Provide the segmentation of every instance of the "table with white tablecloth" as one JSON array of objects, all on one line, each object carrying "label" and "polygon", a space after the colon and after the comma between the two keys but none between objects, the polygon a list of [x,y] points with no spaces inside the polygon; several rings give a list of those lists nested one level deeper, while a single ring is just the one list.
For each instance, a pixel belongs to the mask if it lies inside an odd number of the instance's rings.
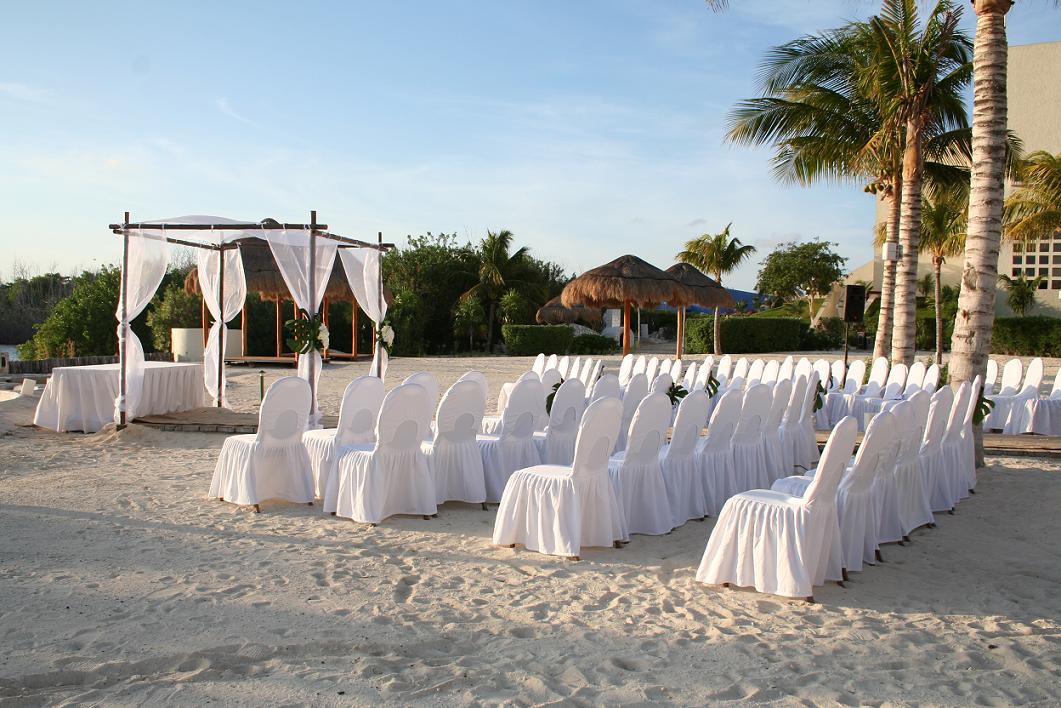
[{"label": "table with white tablecloth", "polygon": [[[96,432],[114,420],[115,401],[119,392],[119,363],[71,367],[58,367],[53,369],[34,416],[34,424],[61,432],[72,431]],[[202,364],[147,361],[144,365],[144,385],[136,416],[172,413],[201,407],[206,403]]]}]

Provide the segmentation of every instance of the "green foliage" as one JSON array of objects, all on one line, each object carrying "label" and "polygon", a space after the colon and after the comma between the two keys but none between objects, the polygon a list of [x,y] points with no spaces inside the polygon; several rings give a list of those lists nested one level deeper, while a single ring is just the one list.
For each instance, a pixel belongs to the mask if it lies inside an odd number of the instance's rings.
[{"label": "green foliage", "polygon": [[830,242],[816,240],[781,244],[762,261],[755,290],[785,299],[806,298],[810,301],[827,294],[834,284],[841,279],[846,259],[833,251]]},{"label": "green foliage", "polygon": [[285,321],[285,328],[289,334],[286,343],[291,350],[300,354],[307,354],[313,351],[322,351],[328,343],[321,330],[322,320],[320,314],[309,315],[308,311],[300,308],[301,317]]},{"label": "green foliage", "polygon": [[672,406],[677,405],[681,400],[687,396],[689,392],[679,383],[672,383],[666,393],[670,400]]},{"label": "green foliage", "polygon": [[502,296],[499,303],[502,324],[533,324],[536,309],[525,296],[515,289],[509,289]]},{"label": "green foliage", "polygon": [[573,330],[565,325],[503,325],[502,334],[509,355],[518,356],[530,356],[538,353],[553,354],[564,354],[568,352],[573,340]]},{"label": "green foliage", "polygon": [[174,282],[162,289],[147,314],[146,321],[151,331],[155,348],[159,351],[171,351],[171,329],[176,328],[196,328],[201,326],[201,314],[202,300],[201,296],[188,294],[180,283]]},{"label": "green foliage", "polygon": [[1018,317],[1024,317],[1036,304],[1038,288],[1043,279],[1041,275],[1031,279],[1026,278],[1023,274],[1015,277],[1002,274],[998,276],[999,282],[1005,285],[1008,291],[1007,302],[1009,306]]},{"label": "green foliage", "polygon": [[[647,326],[650,333],[658,332],[662,328],[670,327],[672,331],[676,330],[677,324],[677,314],[676,310],[660,310],[642,310],[640,314],[640,323]],[[632,311],[632,327],[636,334],[636,327],[638,320],[638,316],[636,311]]]},{"label": "green foliage", "polygon": [[474,347],[475,338],[486,319],[486,314],[479,299],[475,297],[466,297],[459,301],[454,313],[453,320],[454,334],[459,337],[468,336],[468,351]]},{"label": "green foliage", "polygon": [[844,324],[842,319],[838,317],[822,318],[817,327],[807,327],[803,334],[800,345],[800,349],[811,351],[836,349],[842,346],[844,331]]},{"label": "green foliage", "polygon": [[[918,316],[915,322],[915,349],[933,351],[936,346],[936,323],[934,318]],[[954,321],[953,314],[949,317],[945,314],[943,318],[943,339],[944,351],[949,350]]]},{"label": "green foliage", "polygon": [[712,276],[721,284],[722,276],[737,268],[741,263],[756,252],[756,247],[749,245],[743,245],[739,239],[730,237],[731,222],[719,234],[705,234],[686,242],[683,250],[676,255],[676,261],[687,263]]},{"label": "green foliage", "polygon": [[1019,356],[1035,356],[1050,357],[1061,356],[1061,319],[1057,318],[1037,316],[1009,317],[995,319],[991,347],[992,353]]},{"label": "green foliage", "polygon": [[1044,151],[1036,151],[1018,164],[1018,182],[1010,197],[1006,200],[1005,211],[1006,237],[1017,240],[1029,240],[1042,238],[1061,228],[1061,154],[1053,155]]},{"label": "green foliage", "polygon": [[712,398],[717,394],[720,386],[720,381],[714,377],[713,373],[708,376],[705,389],[709,397]]},{"label": "green foliage", "polygon": [[551,413],[551,409],[557,392],[564,381],[564,379],[560,379],[562,380],[553,385],[552,389],[546,398],[546,413],[549,414]]},{"label": "green foliage", "polygon": [[57,302],[71,293],[73,288],[73,280],[58,273],[29,276],[24,269],[16,266],[16,275],[10,283],[0,283],[0,343],[24,342],[32,338],[35,324],[42,322]]},{"label": "green foliage", "polygon": [[[779,351],[794,351],[799,350],[803,337],[803,331],[807,326],[805,322],[794,318],[763,319],[751,317],[724,317],[721,322],[722,339],[727,353],[749,353]],[[688,315],[686,322],[686,337],[687,351],[691,354],[707,353],[713,351],[713,331],[712,318],[704,315]]]},{"label": "green foliage", "polygon": [[[114,355],[117,351],[117,321],[115,317],[120,285],[120,271],[113,267],[105,267],[96,273],[86,272],[76,278],[71,294],[59,301],[45,320],[35,327],[33,339],[19,347],[19,356],[26,359],[77,356]],[[141,339],[146,351],[151,351],[151,336],[145,322],[145,317],[142,313],[133,323],[133,329]]]},{"label": "green foliage", "polygon": [[581,334],[573,337],[569,353],[576,355],[605,355],[612,354],[618,351],[619,347],[619,343],[611,337],[593,334]]},{"label": "green foliage", "polygon": [[973,415],[972,422],[975,425],[981,425],[983,421],[991,412],[995,405],[995,401],[987,398],[984,394],[983,386],[978,390],[978,401]]},{"label": "green foliage", "polygon": [[395,290],[395,302],[388,312],[388,317],[395,332],[394,350],[397,355],[422,356],[430,352],[425,349],[425,339],[422,334],[429,325],[429,314],[434,308],[416,290]]}]

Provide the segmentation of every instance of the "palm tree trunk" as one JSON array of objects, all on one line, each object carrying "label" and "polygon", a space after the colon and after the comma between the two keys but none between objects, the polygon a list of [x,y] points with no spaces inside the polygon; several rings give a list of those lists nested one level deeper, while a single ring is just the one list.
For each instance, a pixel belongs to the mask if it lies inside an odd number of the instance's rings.
[{"label": "palm tree trunk", "polygon": [[[949,372],[952,382],[969,381],[985,373],[994,323],[998,257],[1002,222],[1004,175],[1007,129],[1007,44],[1005,16],[1012,3],[1008,0],[974,0],[977,22],[974,50],[974,94],[972,140],[972,173],[965,255],[959,302],[952,338]],[[983,465],[982,429],[978,425],[974,430],[977,466]]]},{"label": "palm tree trunk", "polygon": [[490,353],[494,353],[494,324],[496,307],[495,303],[492,299],[490,302],[488,317],[488,350]]},{"label": "palm tree trunk", "polygon": [[943,341],[943,323],[941,298],[942,294],[941,281],[941,272],[942,258],[936,256],[933,258],[935,287],[934,290],[936,330],[936,364],[942,366]]},{"label": "palm tree trunk", "polygon": [[903,160],[903,180],[900,212],[899,237],[902,253],[897,269],[895,293],[895,309],[891,353],[891,363],[913,364],[916,346],[916,304],[918,251],[921,215],[922,164],[921,143],[922,122],[919,116],[907,121],[905,146]]},{"label": "palm tree trunk", "polygon": [[[873,353],[873,359],[889,355],[892,342],[892,330],[894,315],[894,293],[896,269],[896,261],[883,261],[883,268],[878,322]],[[898,232],[900,217],[902,178],[901,174],[896,174],[893,180],[887,228],[886,243],[898,244]]]},{"label": "palm tree trunk", "polygon": [[[721,338],[721,326],[720,307],[714,307],[713,332],[713,353],[717,356],[722,355]],[[721,288],[722,286],[722,275],[721,271],[715,271],[715,277],[716,281]]]}]

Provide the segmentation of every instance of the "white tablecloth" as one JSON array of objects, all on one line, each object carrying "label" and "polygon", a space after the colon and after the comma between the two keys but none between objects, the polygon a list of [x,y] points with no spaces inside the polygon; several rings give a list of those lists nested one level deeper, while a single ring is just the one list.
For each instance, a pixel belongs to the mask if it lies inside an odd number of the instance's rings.
[{"label": "white tablecloth", "polygon": [[[119,388],[119,364],[107,364],[75,367],[56,367],[52,372],[35,413],[34,421],[36,425],[61,432],[70,431],[96,432],[114,420],[114,404]],[[202,364],[147,361],[145,365],[144,388],[137,416],[169,413],[201,407],[205,404]]]}]

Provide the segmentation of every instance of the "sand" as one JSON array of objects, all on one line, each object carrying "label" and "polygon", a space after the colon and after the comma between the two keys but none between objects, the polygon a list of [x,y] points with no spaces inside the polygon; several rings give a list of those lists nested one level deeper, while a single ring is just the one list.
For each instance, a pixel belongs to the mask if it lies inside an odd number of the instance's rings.
[{"label": "sand", "polygon": [[[690,522],[666,537],[635,537],[624,549],[585,550],[579,563],[489,545],[494,511],[447,503],[437,519],[394,518],[374,529],[322,515],[317,507],[270,503],[261,515],[204,498],[223,435],[166,433],[139,427],[90,435],[60,434],[30,428],[34,399],[0,401],[0,704],[9,705],[76,704],[407,704],[414,702],[465,704],[775,702],[785,704],[1057,704],[1061,688],[1061,463],[1023,458],[989,459],[976,494],[952,516],[938,515],[938,528],[916,533],[910,547],[885,546],[885,563],[854,575],[846,590],[833,584],[815,590],[818,605],[697,584],[693,576],[714,522]],[[396,359],[390,381],[419,369],[435,370],[445,386],[472,365],[489,374],[494,389],[526,367],[529,359]],[[321,397],[325,410],[334,410],[345,381],[368,367],[361,364],[328,367]],[[257,370],[232,370],[229,388],[238,407],[252,411],[257,401]],[[270,380],[290,370],[269,370]]]}]

